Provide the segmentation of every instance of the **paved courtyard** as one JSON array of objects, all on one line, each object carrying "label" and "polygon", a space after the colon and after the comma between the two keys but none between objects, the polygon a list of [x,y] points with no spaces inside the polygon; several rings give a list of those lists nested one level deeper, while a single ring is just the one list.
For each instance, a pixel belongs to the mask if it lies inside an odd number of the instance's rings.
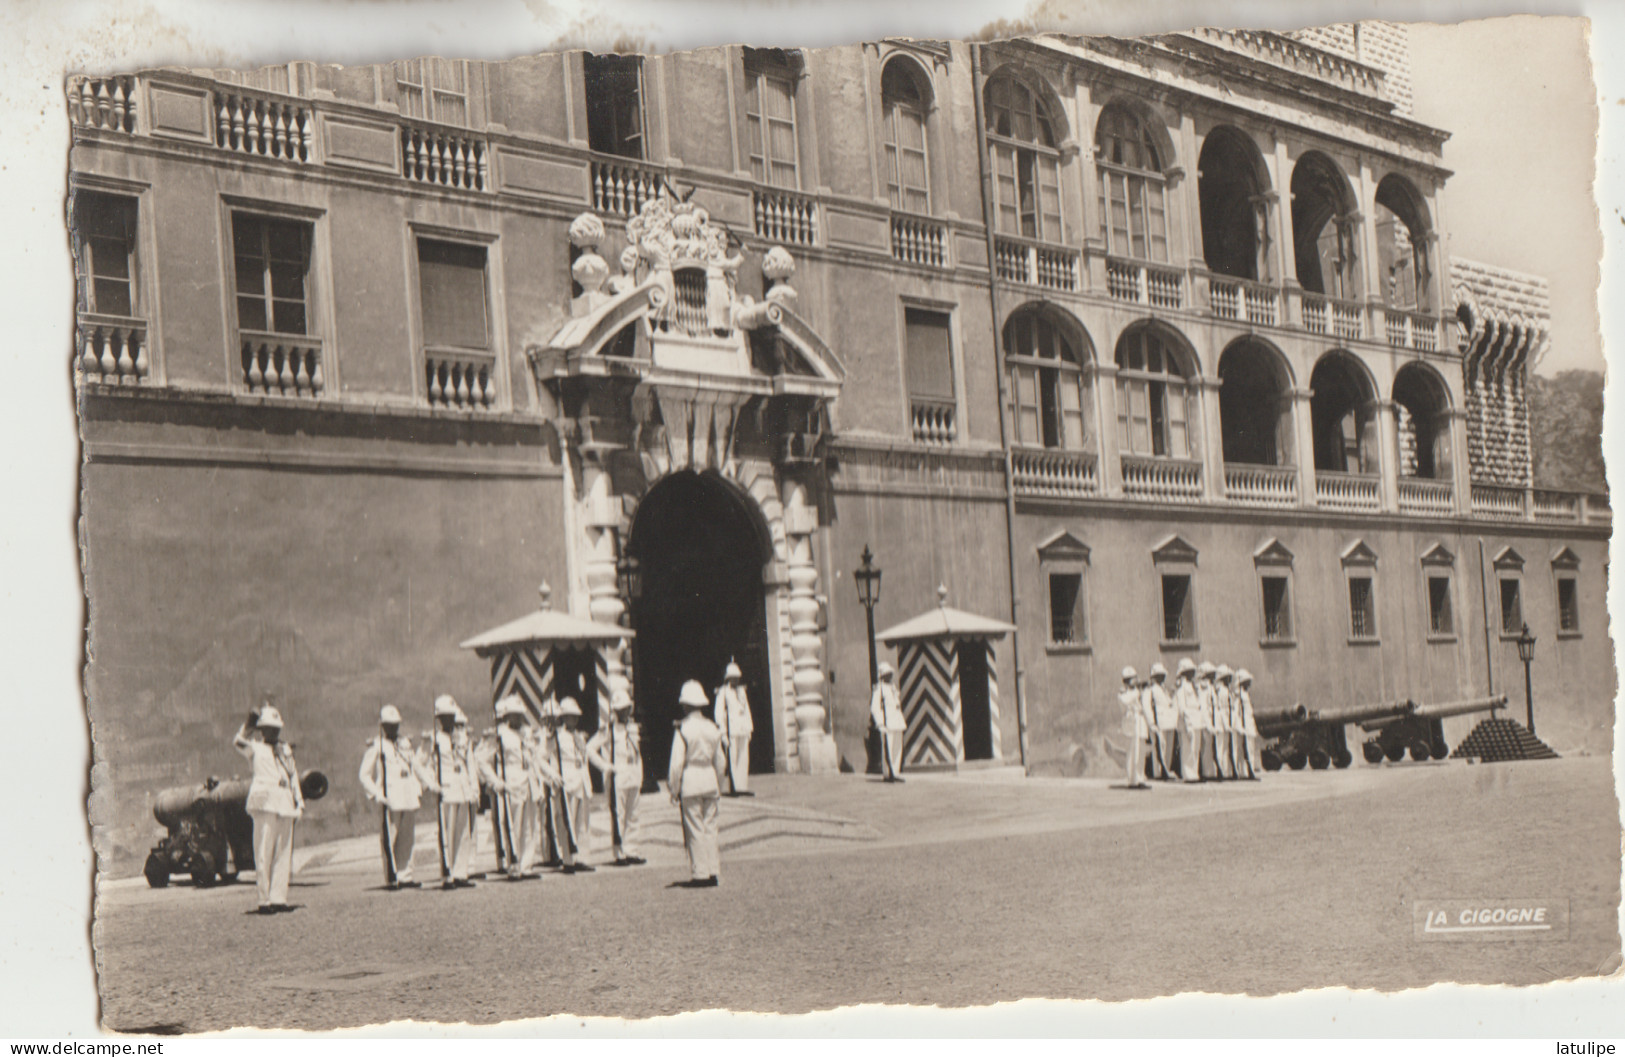
[{"label": "paved courtyard", "polygon": [[[710,891],[669,887],[685,875],[675,814],[662,796],[645,797],[644,866],[519,884],[491,881],[471,891],[382,891],[375,840],[357,839],[300,850],[290,915],[254,916],[252,885],[150,890],[138,878],[102,886],[95,932],[105,1025],[111,1029],[203,1031],[241,1025],[322,1029],[403,1020],[489,1023],[559,1013],[638,1017],[717,1007],[795,1013],[866,1002],[959,1006],[1033,997],[1123,999],[1195,991],[1262,995],[1316,986],[1409,988],[1441,981],[1529,984],[1617,970],[1620,841],[1609,758],[1494,765],[1455,762],[1267,775],[1263,782],[1127,791],[1100,780],[1024,779],[1011,770],[918,776],[891,788],[860,776],[760,777],[755,798],[723,801],[723,886]],[[1420,942],[1412,932],[1416,900],[1511,897],[1569,900],[1572,924],[1566,941]],[[436,874],[434,828],[419,828],[419,877]]]}]

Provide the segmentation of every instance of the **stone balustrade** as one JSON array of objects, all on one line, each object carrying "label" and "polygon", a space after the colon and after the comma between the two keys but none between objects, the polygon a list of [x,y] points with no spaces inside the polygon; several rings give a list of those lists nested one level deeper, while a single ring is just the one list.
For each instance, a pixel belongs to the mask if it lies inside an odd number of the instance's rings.
[{"label": "stone balustrade", "polygon": [[911,402],[911,414],[912,436],[916,442],[933,445],[948,445],[953,443],[957,436],[955,406],[952,401],[913,398]]},{"label": "stone balustrade", "polygon": [[1397,494],[1399,509],[1406,513],[1429,515],[1448,515],[1454,512],[1454,487],[1451,481],[1401,476],[1398,480]]},{"label": "stone balustrade", "polygon": [[1221,319],[1258,325],[1276,326],[1279,321],[1279,292],[1274,286],[1245,280],[1213,276],[1210,281],[1210,302],[1213,315]]},{"label": "stone balustrade", "polygon": [[1439,320],[1425,314],[1386,308],[1384,312],[1386,340],[1390,347],[1426,352],[1437,351],[1440,347],[1439,331],[1440,325]]},{"label": "stone balustrade", "polygon": [[1106,260],[1107,290],[1112,299],[1161,308],[1176,309],[1184,307],[1184,276],[1179,270],[1112,258]]},{"label": "stone balustrade", "polygon": [[310,107],[304,100],[261,92],[237,89],[229,91],[219,91],[214,94],[215,143],[220,148],[237,153],[303,163],[311,160],[314,121]]},{"label": "stone balustrade", "polygon": [[1130,498],[1163,502],[1193,503],[1202,500],[1202,463],[1198,460],[1177,459],[1149,456],[1123,455],[1121,461],[1123,494]]},{"label": "stone balustrade", "polygon": [[1079,252],[1064,246],[1001,235],[995,239],[995,262],[999,277],[1003,280],[1050,289],[1071,292],[1079,290]]},{"label": "stone balustrade", "polygon": [[1573,522],[1581,520],[1581,510],[1585,497],[1577,493],[1567,493],[1537,490],[1532,494],[1531,513],[1534,520],[1541,521]]},{"label": "stone balustrade", "polygon": [[1363,312],[1358,302],[1328,298],[1321,295],[1305,292],[1301,299],[1303,328],[1310,333],[1345,340],[1358,340],[1364,337]]},{"label": "stone balustrade", "polygon": [[1017,448],[1011,452],[1013,485],[1017,494],[1028,497],[1069,498],[1093,496],[1100,492],[1096,457],[1093,453],[1046,449]]},{"label": "stone balustrade", "polygon": [[892,258],[901,262],[939,268],[947,267],[947,227],[941,221],[905,213],[894,212],[890,218]]},{"label": "stone balustrade", "polygon": [[424,351],[426,397],[430,406],[463,410],[489,410],[494,406],[497,394],[494,354],[461,350],[431,347]]},{"label": "stone balustrade", "polygon": [[1500,520],[1524,520],[1527,514],[1526,499],[1528,493],[1524,489],[1475,483],[1471,487],[1471,510],[1473,515]]},{"label": "stone balustrade", "polygon": [[67,91],[70,124],[75,127],[133,134],[136,129],[136,78],[126,75],[109,77],[75,77],[69,80]]},{"label": "stone balustrade", "polygon": [[1299,503],[1298,476],[1296,467],[1225,463],[1225,497],[1233,503],[1251,506],[1278,507],[1292,507]]},{"label": "stone balustrade", "polygon": [[817,202],[812,196],[776,188],[758,187],[753,190],[754,229],[757,235],[778,243],[806,246],[818,245],[818,213]]},{"label": "stone balustrade", "polygon": [[150,376],[150,366],[147,344],[147,329],[145,320],[88,313],[81,313],[78,319],[76,367],[85,380],[109,384],[137,384]]},{"label": "stone balustrade", "polygon": [[461,128],[414,122],[401,124],[402,160],[405,178],[416,182],[479,191],[490,190],[488,163],[489,147],[483,139]]},{"label": "stone balustrade", "polygon": [[1241,29],[1201,28],[1191,34],[1232,51],[1236,51],[1270,64],[1337,85],[1348,90],[1372,97],[1381,96],[1384,75],[1381,70],[1277,33]]},{"label": "stone balustrade", "polygon": [[250,394],[313,397],[320,395],[324,388],[320,340],[312,337],[244,330],[240,332],[242,379]]},{"label": "stone balustrade", "polygon": [[1380,477],[1375,474],[1360,474],[1318,470],[1315,478],[1316,502],[1320,507],[1331,510],[1352,511],[1377,511],[1381,505]]},{"label": "stone balustrade", "polygon": [[600,156],[591,159],[589,166],[593,209],[598,212],[629,218],[639,213],[646,202],[657,197],[665,182],[662,170],[646,164],[626,159]]}]

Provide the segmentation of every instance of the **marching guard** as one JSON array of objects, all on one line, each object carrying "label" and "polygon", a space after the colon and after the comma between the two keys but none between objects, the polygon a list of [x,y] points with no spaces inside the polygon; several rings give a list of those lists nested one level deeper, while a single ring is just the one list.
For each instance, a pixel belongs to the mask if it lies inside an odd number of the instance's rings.
[{"label": "marching guard", "polygon": [[632,719],[633,701],[624,691],[616,691],[611,702],[609,723],[598,731],[587,743],[588,758],[603,776],[606,802],[610,813],[612,851],[616,865],[642,865],[645,861],[635,852],[636,810],[643,780],[643,769],[639,744],[640,728]]},{"label": "marching guard", "polygon": [[1139,683],[1137,672],[1131,665],[1122,670],[1122,687],[1118,695],[1118,701],[1123,710],[1123,732],[1130,737],[1126,763],[1128,788],[1150,788],[1144,778],[1144,770],[1146,742],[1152,728],[1147,718],[1149,704],[1148,697]]},{"label": "marching guard", "polygon": [[685,848],[690,862],[691,877],[687,887],[714,887],[719,884],[718,819],[719,795],[725,764],[720,748],[721,731],[703,712],[710,704],[703,688],[697,681],[684,682],[679,695],[679,705],[687,710],[675,733],[668,773],[668,790],[673,803],[680,809]]},{"label": "marching guard", "polygon": [[279,711],[267,702],[259,710],[251,710],[233,740],[234,748],[251,762],[252,775],[245,806],[253,821],[254,860],[259,914],[268,914],[293,910],[287,902],[293,851],[294,825],[304,809],[297,768],[290,746],[280,741],[283,724]]},{"label": "marching guard", "polygon": [[899,783],[904,781],[899,774],[906,723],[895,682],[895,671],[891,664],[882,661],[878,668],[878,681],[875,686],[871,702],[871,719],[881,738],[884,781]]},{"label": "marching guard", "polygon": [[725,672],[725,682],[717,691],[713,716],[714,721],[722,732],[728,779],[728,796],[754,795],[748,792],[749,746],[753,730],[753,721],[747,693],[742,683],[742,671],[731,658]]},{"label": "marching guard", "polygon": [[1175,777],[1171,772],[1173,763],[1174,743],[1179,717],[1178,711],[1165,686],[1167,671],[1164,665],[1159,661],[1152,664],[1146,691],[1150,704],[1153,721],[1152,761],[1153,777],[1162,780],[1169,780]]},{"label": "marching guard", "polygon": [[1211,662],[1203,660],[1197,668],[1195,685],[1198,697],[1199,737],[1200,744],[1198,769],[1200,780],[1211,780],[1218,777],[1215,749],[1215,732],[1213,727],[1216,696],[1214,685],[1215,666]]},{"label": "marching guard", "polygon": [[400,733],[401,715],[393,705],[385,705],[379,713],[380,734],[368,742],[359,770],[359,781],[366,796],[380,806],[380,841],[386,888],[392,891],[421,886],[413,877],[412,859],[414,850],[416,812],[421,805],[422,786],[418,761],[406,736]]},{"label": "marching guard", "polygon": [[432,734],[431,744],[425,747],[425,784],[439,797],[437,828],[439,842],[442,888],[475,887],[469,876],[476,841],[475,816],[479,801],[477,769],[464,715],[453,697],[443,694],[436,698],[433,708],[438,729]]}]

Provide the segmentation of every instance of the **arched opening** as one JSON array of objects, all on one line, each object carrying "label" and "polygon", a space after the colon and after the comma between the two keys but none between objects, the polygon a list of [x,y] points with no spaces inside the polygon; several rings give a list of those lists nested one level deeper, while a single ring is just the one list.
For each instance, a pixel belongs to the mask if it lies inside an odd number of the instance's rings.
[{"label": "arched opening", "polygon": [[1433,370],[1419,364],[1409,364],[1396,374],[1393,387],[1398,438],[1399,476],[1445,480],[1451,473],[1449,394],[1443,382]]},{"label": "arched opening", "polygon": [[1196,372],[1194,358],[1164,329],[1148,323],[1132,327],[1119,339],[1116,350],[1119,446],[1124,455],[1189,459],[1199,454]]},{"label": "arched opening", "polygon": [[1331,159],[1317,152],[1309,152],[1298,159],[1293,171],[1290,186],[1296,276],[1304,291],[1342,299],[1359,298],[1356,255],[1357,237],[1354,201],[1347,179]]},{"label": "arched opening", "polygon": [[1289,373],[1279,353],[1255,338],[1242,338],[1231,344],[1221,356],[1218,371],[1222,384],[1219,395],[1224,462],[1270,465],[1285,465],[1290,461],[1292,429]]},{"label": "arched opening", "polygon": [[1115,103],[1103,108],[1095,129],[1095,145],[1100,183],[1099,213],[1108,254],[1165,263],[1169,259],[1167,221],[1165,166],[1171,162],[1153,135],[1151,127],[1126,105]]},{"label": "arched opening", "polygon": [[1216,128],[1207,136],[1198,161],[1198,182],[1204,258],[1211,272],[1251,280],[1269,280],[1266,256],[1268,237],[1268,211],[1262,192],[1266,189],[1254,144],[1242,133],[1232,128]]},{"label": "arched opening", "polygon": [[773,771],[775,755],[775,730],[762,572],[773,551],[767,529],[752,499],[714,472],[679,471],[656,482],[638,505],[626,550],[639,561],[642,588],[632,603],[634,706],[641,726],[647,783],[664,774],[676,722],[682,717],[676,700],[683,681],[697,679],[713,697],[731,657],[740,666],[753,713],[750,772]]},{"label": "arched opening", "polygon": [[993,171],[996,228],[1002,233],[1055,242],[1063,240],[1059,149],[1062,133],[1054,106],[1036,87],[1006,69],[989,77],[984,93],[989,148]]},{"label": "arched opening", "polygon": [[1382,295],[1385,304],[1394,309],[1424,311],[1431,310],[1431,272],[1428,255],[1429,231],[1425,204],[1413,185],[1401,176],[1390,174],[1379,183],[1376,195],[1375,221],[1377,245],[1377,260],[1383,283]]},{"label": "arched opening", "polygon": [[917,62],[904,56],[896,56],[886,62],[881,80],[888,191],[893,208],[926,215],[930,210],[927,134],[927,116],[933,102],[929,79]]},{"label": "arched opening", "polygon": [[1376,473],[1379,465],[1378,443],[1375,431],[1374,405],[1376,393],[1363,367],[1347,353],[1330,352],[1318,360],[1311,377],[1311,411],[1315,466],[1317,470],[1340,473]]},{"label": "arched opening", "polygon": [[1016,440],[1020,445],[1081,451],[1091,448],[1089,373],[1083,368],[1094,358],[1088,336],[1074,320],[1056,308],[1036,304],[1022,306],[1011,315],[1002,331],[1006,361],[1011,372],[1012,392],[1016,407]]}]

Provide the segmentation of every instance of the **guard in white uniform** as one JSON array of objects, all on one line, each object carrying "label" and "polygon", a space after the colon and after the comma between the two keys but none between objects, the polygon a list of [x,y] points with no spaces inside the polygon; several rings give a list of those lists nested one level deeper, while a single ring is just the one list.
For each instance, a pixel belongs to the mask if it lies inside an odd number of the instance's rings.
[{"label": "guard in white uniform", "polygon": [[381,823],[380,840],[386,888],[393,891],[405,887],[420,887],[413,877],[412,859],[415,839],[415,813],[421,805],[422,784],[418,771],[418,761],[407,738],[400,733],[401,715],[393,705],[385,705],[380,712],[380,735],[368,742],[359,770],[358,778],[365,795],[380,806]]},{"label": "guard in white uniform", "polygon": [[871,701],[871,720],[881,736],[884,782],[904,782],[899,773],[902,760],[902,751],[906,722],[894,680],[895,671],[889,663],[881,662],[878,667],[878,678]]},{"label": "guard in white uniform", "polygon": [[1232,780],[1235,776],[1232,749],[1231,715],[1232,701],[1229,681],[1233,673],[1227,665],[1221,664],[1215,670],[1213,686],[1213,710],[1212,723],[1214,732],[1216,772],[1219,778]]},{"label": "guard in white uniform", "polygon": [[748,795],[749,745],[753,731],[753,721],[746,689],[742,684],[742,671],[731,659],[725,671],[725,682],[717,691],[713,715],[714,721],[723,734],[723,745],[726,753],[729,795]]},{"label": "guard in white uniform", "polygon": [[587,743],[588,759],[602,774],[606,799],[611,815],[612,851],[616,865],[640,865],[646,862],[635,853],[636,811],[643,780],[639,725],[632,721],[633,701],[624,691],[617,691],[612,699],[609,721]]},{"label": "guard in white uniform", "polygon": [[1182,658],[1178,665],[1173,700],[1179,716],[1179,726],[1177,732],[1177,751],[1180,777],[1187,782],[1200,782],[1201,746],[1206,724],[1203,715],[1203,702],[1195,682],[1196,666],[1189,658]]},{"label": "guard in white uniform", "polygon": [[725,763],[720,747],[721,731],[703,712],[709,705],[703,687],[691,679],[680,690],[679,703],[686,711],[675,733],[668,773],[668,790],[672,800],[680,809],[685,848],[690,861],[691,877],[687,887],[713,887],[719,884],[718,816],[719,794]]},{"label": "guard in white uniform", "polygon": [[555,728],[552,736],[557,760],[557,770],[563,782],[558,791],[565,810],[555,821],[555,834],[569,833],[570,841],[560,840],[573,854],[567,857],[563,869],[565,873],[592,872],[596,869],[585,861],[590,850],[590,814],[592,803],[592,792],[585,736],[578,728],[583,712],[572,697],[565,697],[557,704],[557,713],[561,729]]},{"label": "guard in white uniform", "polygon": [[287,901],[293,851],[294,825],[303,812],[303,798],[299,784],[297,767],[290,748],[279,739],[284,724],[278,710],[268,703],[252,712],[232,740],[235,748],[252,763],[252,774],[245,807],[254,825],[254,854],[259,914],[291,911]]},{"label": "guard in white uniform", "polygon": [[1146,743],[1152,729],[1147,716],[1149,701],[1138,681],[1137,671],[1131,665],[1122,670],[1122,687],[1118,695],[1118,701],[1123,711],[1122,731],[1131,739],[1126,755],[1127,783],[1129,788],[1150,788],[1144,778],[1144,770]]},{"label": "guard in white uniform", "polygon": [[532,785],[533,763],[532,754],[522,731],[528,713],[517,695],[509,695],[496,702],[496,711],[499,725],[487,753],[479,761],[481,777],[497,796],[496,839],[502,842],[504,866],[509,880],[520,880],[533,875],[536,850]]},{"label": "guard in white uniform", "polygon": [[1159,660],[1151,665],[1149,683],[1147,689],[1153,720],[1153,735],[1152,756],[1154,776],[1162,780],[1169,780],[1173,778],[1175,738],[1179,719],[1179,713],[1166,687],[1167,670]]},{"label": "guard in white uniform", "polygon": [[1243,668],[1236,673],[1236,694],[1240,718],[1240,728],[1243,733],[1245,744],[1243,755],[1246,775],[1249,779],[1257,780],[1262,767],[1260,757],[1260,741],[1250,695],[1250,688],[1253,678],[1250,672]]},{"label": "guard in white uniform", "polygon": [[426,786],[438,796],[438,833],[443,889],[475,886],[469,878],[475,844],[475,815],[479,800],[478,779],[466,722],[459,724],[460,708],[450,695],[441,695],[434,701],[434,717],[439,727],[423,750],[423,777]]}]

